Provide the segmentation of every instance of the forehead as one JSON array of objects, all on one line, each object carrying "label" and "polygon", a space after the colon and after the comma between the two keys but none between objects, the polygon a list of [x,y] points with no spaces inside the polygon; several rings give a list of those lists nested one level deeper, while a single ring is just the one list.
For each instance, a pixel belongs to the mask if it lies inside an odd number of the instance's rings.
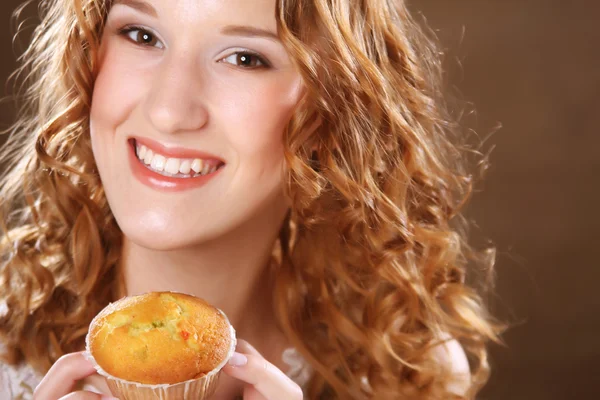
[{"label": "forehead", "polygon": [[234,24],[238,24],[251,22],[255,25],[264,28],[276,29],[275,10],[276,0],[113,0],[112,5],[126,6],[151,15],[156,13],[159,18],[173,18],[182,24],[188,23],[192,24],[204,22]]}]

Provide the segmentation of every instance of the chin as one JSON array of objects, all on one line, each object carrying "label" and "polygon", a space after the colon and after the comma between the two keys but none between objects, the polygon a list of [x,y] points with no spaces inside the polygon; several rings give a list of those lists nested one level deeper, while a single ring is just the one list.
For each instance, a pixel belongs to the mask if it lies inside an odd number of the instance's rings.
[{"label": "chin", "polygon": [[117,217],[117,222],[126,239],[139,246],[148,249],[159,251],[171,251],[193,247],[219,238],[227,233],[228,229],[224,226],[213,227],[214,229],[209,226],[195,226],[191,229],[189,226],[184,229],[178,224],[168,225],[154,225],[146,223],[141,225],[138,221],[143,218],[136,218],[136,222],[129,218],[121,219],[121,222]]},{"label": "chin", "polygon": [[125,238],[136,245],[136,246],[151,250],[160,251],[170,251],[188,247],[190,244],[184,241],[175,239],[163,240],[157,235],[150,234],[146,234],[139,232],[135,232],[132,234],[125,232],[124,233]]}]

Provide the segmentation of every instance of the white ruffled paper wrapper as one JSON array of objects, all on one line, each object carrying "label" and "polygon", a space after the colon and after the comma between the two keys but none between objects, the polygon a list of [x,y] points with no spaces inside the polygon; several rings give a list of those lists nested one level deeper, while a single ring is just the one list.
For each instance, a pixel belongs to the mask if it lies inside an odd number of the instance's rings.
[{"label": "white ruffled paper wrapper", "polygon": [[214,369],[201,377],[174,384],[159,384],[153,385],[124,380],[113,376],[102,369],[98,364],[91,353],[89,345],[89,333],[86,337],[86,349],[84,353],[85,358],[92,362],[98,374],[104,377],[113,395],[119,398],[119,400],[182,400],[187,399],[202,400],[206,400],[215,392],[222,369],[227,363],[233,354],[235,350],[237,342],[235,331],[225,314],[219,308],[218,310],[225,318],[230,328],[231,336],[231,346],[224,360]]}]

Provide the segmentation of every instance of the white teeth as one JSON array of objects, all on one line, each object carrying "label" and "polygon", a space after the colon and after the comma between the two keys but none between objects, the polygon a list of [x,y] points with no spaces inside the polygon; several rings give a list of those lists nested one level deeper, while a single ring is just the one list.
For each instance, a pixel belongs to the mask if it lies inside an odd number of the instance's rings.
[{"label": "white teeth", "polygon": [[166,158],[164,156],[156,154],[153,158],[151,163],[151,167],[156,170],[161,171],[163,171],[166,162]]},{"label": "white teeth", "polygon": [[202,171],[203,173],[203,161],[199,159],[194,159],[191,165],[191,169],[195,171],[193,172],[199,173]]},{"label": "white teeth", "polygon": [[146,165],[148,165],[150,164],[152,160],[154,155],[153,154],[152,150],[148,149],[148,150],[145,155],[144,160],[143,160]]},{"label": "white teeth", "polygon": [[191,169],[191,162],[188,160],[183,160],[179,168],[179,172],[183,174],[189,174],[189,173]]},{"label": "white teeth", "polygon": [[206,164],[205,164],[202,169],[202,174],[205,175],[209,172],[211,168],[210,165]]},{"label": "white teeth", "polygon": [[144,160],[145,154],[146,154],[148,150],[146,146],[142,145],[137,145],[138,151],[138,158],[142,160]]},{"label": "white teeth", "polygon": [[179,159],[169,158],[166,163],[164,169],[167,172],[174,175],[178,173],[179,171],[180,163]]},{"label": "white teeth", "polygon": [[188,175],[182,177],[187,177],[200,175],[204,175],[215,172],[219,167],[216,165],[212,165],[199,158],[193,159],[188,159],[168,158],[162,155],[153,153],[153,151],[144,145],[136,144],[136,152],[139,159],[151,169],[162,173],[167,176],[175,176]]}]

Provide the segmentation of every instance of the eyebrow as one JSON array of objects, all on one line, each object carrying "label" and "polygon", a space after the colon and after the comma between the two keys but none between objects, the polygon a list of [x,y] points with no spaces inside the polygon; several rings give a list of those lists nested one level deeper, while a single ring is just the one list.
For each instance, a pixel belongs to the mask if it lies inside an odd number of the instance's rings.
[{"label": "eyebrow", "polygon": [[259,28],[250,26],[236,25],[231,25],[224,27],[221,31],[223,34],[235,36],[259,37],[263,37],[272,40],[279,41],[278,35],[269,30]]},{"label": "eyebrow", "polygon": [[[250,26],[238,25],[229,25],[220,30],[224,34],[234,36],[261,37],[277,41],[281,40],[277,34],[269,30]],[[141,12],[157,18],[157,13],[155,8],[150,4],[142,0],[113,0],[113,6],[119,4],[127,6]]]},{"label": "eyebrow", "polygon": [[157,18],[157,13],[155,8],[150,4],[142,0],[114,0],[112,5],[121,4],[132,8],[138,11],[149,15]]}]

